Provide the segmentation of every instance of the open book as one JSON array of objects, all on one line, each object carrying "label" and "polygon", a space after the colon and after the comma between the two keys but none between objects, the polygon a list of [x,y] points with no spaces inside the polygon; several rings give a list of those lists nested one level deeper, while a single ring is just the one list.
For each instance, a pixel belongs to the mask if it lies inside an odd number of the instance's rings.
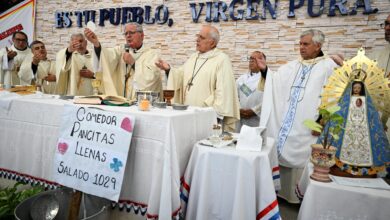
[{"label": "open book", "polygon": [[130,101],[123,97],[119,96],[115,96],[97,95],[94,95],[90,96],[78,97],[74,99],[74,103],[77,104],[84,104],[97,105],[104,104],[102,105],[121,106],[128,106],[130,105]]}]

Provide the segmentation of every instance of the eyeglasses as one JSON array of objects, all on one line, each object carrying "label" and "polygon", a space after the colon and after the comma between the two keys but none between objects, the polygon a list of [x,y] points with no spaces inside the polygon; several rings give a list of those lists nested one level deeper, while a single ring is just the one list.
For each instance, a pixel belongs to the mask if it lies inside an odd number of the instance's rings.
[{"label": "eyeglasses", "polygon": [[383,28],[390,26],[390,22],[386,21],[385,22],[380,24],[380,27]]},{"label": "eyeglasses", "polygon": [[14,38],[15,41],[22,42],[27,42],[27,39]]},{"label": "eyeglasses", "polygon": [[123,35],[125,36],[129,35],[133,35],[137,33],[141,33],[138,31],[126,31],[128,32],[124,32]]}]

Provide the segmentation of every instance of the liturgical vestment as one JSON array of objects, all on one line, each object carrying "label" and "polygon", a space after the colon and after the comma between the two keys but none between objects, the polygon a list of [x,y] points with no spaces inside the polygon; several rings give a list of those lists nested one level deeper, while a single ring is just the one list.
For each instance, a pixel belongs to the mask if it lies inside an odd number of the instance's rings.
[{"label": "liturgical vestment", "polygon": [[44,78],[50,74],[55,75],[56,73],[56,66],[55,61],[51,61],[47,59],[45,60],[41,60],[38,65],[38,67],[34,76],[32,68],[32,57],[27,57],[24,61],[21,66],[20,70],[18,74],[21,81],[25,82],[26,85],[31,84],[32,80],[35,79],[37,85],[41,85],[42,91],[44,93],[51,94],[55,94],[56,88],[56,82],[49,82],[44,80]]},{"label": "liturgical vestment", "polygon": [[182,67],[176,69],[172,67],[168,80],[168,89],[172,89],[175,91],[174,102],[177,103],[182,103],[194,106],[207,107],[213,107],[219,115],[224,117],[224,120],[227,130],[234,131],[236,121],[240,119],[239,108],[239,104],[236,86],[230,59],[227,55],[218,49],[213,49],[213,50],[203,53],[196,52],[188,59]]},{"label": "liturgical vestment", "polygon": [[2,48],[0,52],[1,65],[0,66],[0,84],[11,85],[21,85],[19,84],[25,85],[29,83],[24,82],[19,80],[18,74],[20,67],[24,60],[28,57],[32,57],[31,49],[27,48],[24,51],[16,49],[13,44],[9,49],[17,52],[17,54],[13,59],[9,60],[7,54],[6,48]]},{"label": "liturgical vestment", "polygon": [[[162,84],[161,73],[159,69],[155,64],[159,60],[159,55],[155,49],[148,48],[143,45],[140,49],[136,50],[131,49],[129,52],[135,60],[135,65],[126,65],[122,58],[125,51],[124,46],[119,46],[112,48],[101,48],[100,61],[97,57],[96,53],[93,54],[94,58],[93,57],[94,62],[98,62],[98,70],[102,72],[102,78],[105,94],[110,95],[115,95],[124,96],[132,100],[136,99],[136,91],[152,91],[159,92],[162,96]],[[128,76],[126,81],[126,71]]]}]

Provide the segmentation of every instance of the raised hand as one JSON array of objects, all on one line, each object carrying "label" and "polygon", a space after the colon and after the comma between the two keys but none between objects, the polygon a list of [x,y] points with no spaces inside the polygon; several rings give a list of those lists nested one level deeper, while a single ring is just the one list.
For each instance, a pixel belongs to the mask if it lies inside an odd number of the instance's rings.
[{"label": "raised hand", "polygon": [[96,47],[100,47],[100,43],[98,39],[96,34],[91,30],[89,28],[85,28],[84,30],[84,34],[87,40],[93,44],[95,48]]},{"label": "raised hand", "polygon": [[14,58],[17,54],[17,52],[12,50],[9,50],[7,46],[6,48],[7,54],[8,59],[10,60]]},{"label": "raised hand", "polygon": [[136,62],[135,61],[131,54],[127,52],[124,52],[123,57],[123,59],[126,64],[132,65]]}]

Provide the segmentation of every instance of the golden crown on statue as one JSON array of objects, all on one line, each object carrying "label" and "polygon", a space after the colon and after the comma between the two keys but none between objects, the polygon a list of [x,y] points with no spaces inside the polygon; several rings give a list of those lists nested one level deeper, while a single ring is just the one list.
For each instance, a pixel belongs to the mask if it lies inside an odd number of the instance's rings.
[{"label": "golden crown on statue", "polygon": [[348,85],[354,81],[359,81],[363,82],[367,91],[371,97],[376,108],[376,109],[384,114],[389,115],[390,113],[390,96],[389,79],[385,77],[384,70],[378,67],[376,61],[372,60],[365,56],[365,50],[361,47],[358,51],[356,56],[349,60],[345,60],[342,66],[335,69],[332,75],[328,78],[328,82],[324,87],[321,97],[321,108],[325,108],[337,104],[340,98],[343,94]]}]

